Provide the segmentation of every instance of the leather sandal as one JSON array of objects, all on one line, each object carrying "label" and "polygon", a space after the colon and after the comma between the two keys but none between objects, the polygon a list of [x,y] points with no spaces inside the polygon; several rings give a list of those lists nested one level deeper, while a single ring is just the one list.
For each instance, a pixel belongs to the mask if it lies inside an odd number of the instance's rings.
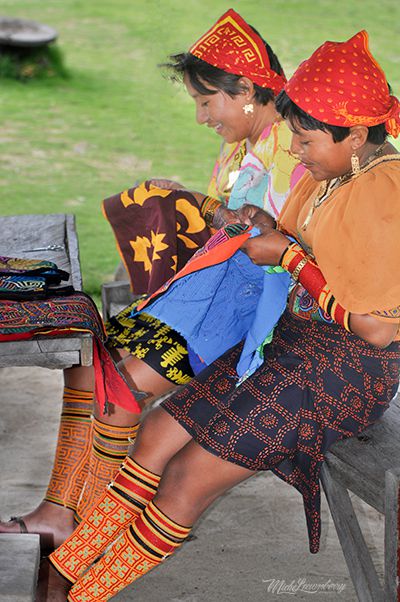
[{"label": "leather sandal", "polygon": [[[17,516],[14,516],[10,517],[9,522],[13,522],[12,521],[16,522],[19,526],[20,530],[19,534],[30,534],[25,522],[22,517]],[[42,545],[42,536],[40,536],[40,552],[41,558],[46,557],[52,552],[55,550],[54,546],[46,546]]]},{"label": "leather sandal", "polygon": [[25,523],[22,517],[12,516],[14,517],[10,517],[9,522],[15,521],[19,526],[21,535],[22,534],[28,534],[29,532]]}]

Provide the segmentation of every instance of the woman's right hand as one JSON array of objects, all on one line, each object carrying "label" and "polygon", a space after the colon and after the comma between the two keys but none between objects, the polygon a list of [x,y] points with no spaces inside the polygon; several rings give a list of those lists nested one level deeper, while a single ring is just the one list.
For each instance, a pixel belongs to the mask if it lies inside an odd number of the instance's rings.
[{"label": "woman's right hand", "polygon": [[160,179],[155,178],[150,180],[150,183],[155,186],[161,189],[170,190],[186,190],[186,189],[183,185],[178,182],[172,180],[164,179],[160,178]]},{"label": "woman's right hand", "polygon": [[279,261],[283,253],[291,241],[284,234],[268,226],[262,226],[260,223],[258,226],[261,232],[260,235],[247,239],[245,243],[240,247],[256,265],[270,265],[275,266],[279,265]]},{"label": "woman's right hand", "polygon": [[261,208],[255,205],[249,204],[245,204],[237,210],[237,214],[241,222],[247,225],[252,225],[257,227],[264,226],[272,228],[276,228],[276,222],[274,218],[267,212]]}]

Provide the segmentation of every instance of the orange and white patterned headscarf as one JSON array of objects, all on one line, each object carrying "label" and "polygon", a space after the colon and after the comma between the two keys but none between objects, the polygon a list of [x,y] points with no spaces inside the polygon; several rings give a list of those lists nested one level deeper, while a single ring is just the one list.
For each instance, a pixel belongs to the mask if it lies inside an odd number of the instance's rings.
[{"label": "orange and white patterned headscarf", "polygon": [[324,123],[346,127],[361,124],[369,127],[384,123],[389,134],[397,138],[400,132],[400,104],[398,99],[390,94],[384,72],[372,55],[368,46],[368,33],[363,29],[347,41],[341,43],[328,41],[318,48],[307,61],[302,62],[285,86],[285,91],[292,101],[308,114]]},{"label": "orange and white patterned headscarf", "polygon": [[263,41],[238,13],[231,9],[220,17],[216,23],[189,49],[190,53],[215,67],[232,74],[248,77],[254,83],[264,88],[271,88],[276,95],[281,91],[286,81],[285,75],[280,75],[271,69],[268,55]]}]

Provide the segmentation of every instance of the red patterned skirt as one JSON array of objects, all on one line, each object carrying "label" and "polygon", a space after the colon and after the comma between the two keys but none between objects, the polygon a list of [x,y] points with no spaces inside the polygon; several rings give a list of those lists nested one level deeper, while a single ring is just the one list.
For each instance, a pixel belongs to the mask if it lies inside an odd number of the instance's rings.
[{"label": "red patterned skirt", "polygon": [[299,319],[286,311],[275,330],[273,342],[265,348],[266,357],[262,366],[238,388],[235,369],[241,350],[240,345],[228,351],[162,405],[191,435],[203,448],[223,459],[256,471],[270,469],[278,476],[299,490],[304,500],[311,552],[318,552],[320,535],[320,496],[319,473],[326,452],[335,441],[345,437],[354,436],[379,419],[396,393],[399,381],[400,359],[400,342],[395,342],[385,349],[378,349],[335,325]]}]

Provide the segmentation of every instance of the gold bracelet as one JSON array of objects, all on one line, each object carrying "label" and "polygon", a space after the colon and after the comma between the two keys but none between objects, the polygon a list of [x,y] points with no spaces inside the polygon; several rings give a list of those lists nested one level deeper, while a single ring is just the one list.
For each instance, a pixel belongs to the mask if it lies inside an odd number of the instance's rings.
[{"label": "gold bracelet", "polygon": [[204,220],[207,226],[211,228],[213,223],[214,217],[214,211],[210,210],[209,210],[207,211],[206,211],[203,217],[204,217]]},{"label": "gold bracelet", "polygon": [[216,199],[207,195],[203,200],[200,208],[200,212],[204,219],[208,227],[212,227],[215,212],[223,203]]},{"label": "gold bracelet", "polygon": [[300,260],[300,261],[294,269],[291,275],[292,275],[293,279],[297,281],[298,281],[299,276],[301,271],[305,266],[308,263],[309,257],[307,256]]}]

